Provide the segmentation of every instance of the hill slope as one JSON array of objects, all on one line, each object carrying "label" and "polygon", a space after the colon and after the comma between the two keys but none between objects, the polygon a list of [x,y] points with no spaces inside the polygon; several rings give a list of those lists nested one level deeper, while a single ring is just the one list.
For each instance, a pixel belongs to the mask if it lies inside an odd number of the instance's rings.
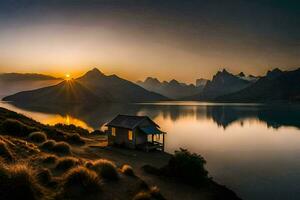
[{"label": "hill slope", "polygon": [[96,68],[88,72],[83,76],[77,79],[76,80],[94,93],[98,96],[102,97],[104,96],[112,102],[137,102],[154,101],[167,100],[168,98],[154,92],[151,92],[127,80],[121,78],[115,75],[111,75],[107,76],[105,75]]},{"label": "hill slope", "polygon": [[85,74],[85,75],[75,80],[64,81],[56,85],[29,91],[20,92],[2,99],[6,101],[20,102],[26,104],[38,104],[42,103],[57,104],[65,104],[74,103],[87,104],[103,102],[139,102],[152,101],[167,100],[167,98],[159,94],[145,90],[145,89],[129,81],[120,78],[115,75],[109,76],[104,75],[97,69],[93,69]]},{"label": "hill slope", "polygon": [[234,75],[228,72],[224,69],[223,71],[219,71],[214,75],[212,80],[207,82],[202,92],[198,94],[193,96],[187,97],[184,99],[191,100],[212,100],[219,96],[220,96],[238,91],[250,85],[252,83],[251,82]]},{"label": "hill slope", "polygon": [[4,101],[9,101],[18,102],[26,104],[61,104],[80,103],[84,103],[97,102],[101,100],[103,101],[106,99],[102,98],[102,99],[95,95],[78,82],[73,80],[69,81],[64,81],[56,85],[42,88],[34,90],[21,92],[3,98]]},{"label": "hill slope", "polygon": [[153,91],[173,99],[182,98],[182,97],[194,95],[198,93],[203,89],[203,85],[200,84],[199,88],[192,84],[189,85],[184,83],[181,83],[174,79],[169,82],[165,81],[161,82],[157,79],[155,78],[149,77],[143,81],[138,81],[137,84],[150,91]]},{"label": "hill slope", "polygon": [[216,99],[217,101],[232,102],[262,102],[285,101],[300,101],[300,86],[299,82],[300,78],[300,68],[293,71],[280,72],[276,69],[270,72],[268,72],[266,76],[260,79],[252,85],[240,91],[230,94],[219,97]]}]

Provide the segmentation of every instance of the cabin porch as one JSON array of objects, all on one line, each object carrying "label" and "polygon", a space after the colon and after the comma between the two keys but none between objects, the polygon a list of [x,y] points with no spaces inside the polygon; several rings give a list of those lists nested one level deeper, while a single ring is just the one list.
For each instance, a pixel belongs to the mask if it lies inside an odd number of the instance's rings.
[{"label": "cabin porch", "polygon": [[166,133],[159,130],[159,129],[151,127],[146,127],[148,128],[139,128],[143,131],[142,132],[146,134],[147,136],[146,142],[142,144],[140,144],[136,147],[142,149],[148,152],[152,150],[164,151],[165,135]]}]

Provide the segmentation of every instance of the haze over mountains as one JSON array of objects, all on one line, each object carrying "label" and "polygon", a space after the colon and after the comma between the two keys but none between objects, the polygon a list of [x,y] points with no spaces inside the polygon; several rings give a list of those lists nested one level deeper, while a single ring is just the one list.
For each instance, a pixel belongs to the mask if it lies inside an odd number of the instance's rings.
[{"label": "haze over mountains", "polygon": [[299,84],[300,76],[300,69],[292,71],[283,71],[276,69],[267,72],[265,76],[259,77],[251,75],[246,75],[242,72],[236,75],[229,72],[225,69],[219,71],[213,76],[212,80],[200,79],[196,80],[196,85],[181,83],[176,80],[166,81],[161,82],[156,78],[149,77],[142,81],[138,81],[137,84],[121,78],[115,75],[106,75],[95,68],[81,77],[68,81],[64,81],[55,85],[34,90],[21,92],[5,97],[4,100],[17,102],[46,103],[81,103],[83,104],[105,102],[148,102],[168,100],[184,100],[207,101],[245,102],[283,101],[300,101],[300,88]]},{"label": "haze over mountains", "polygon": [[192,96],[186,97],[183,99],[190,100],[214,100],[216,97],[235,92],[245,88],[254,82],[246,79],[243,73],[238,74],[240,75],[234,75],[230,73],[225,69],[221,70],[223,71],[219,71],[213,76],[212,80],[207,82],[202,91],[197,94]]},{"label": "haze over mountains", "polygon": [[49,86],[54,85],[62,81],[62,79],[47,75],[32,73],[25,73],[27,74],[21,73],[2,73],[4,74],[0,74],[0,97],[6,96],[17,92],[36,89]]},{"label": "haze over mountains", "polygon": [[165,81],[161,82],[156,78],[149,77],[144,80],[146,81],[138,81],[137,84],[150,91],[156,92],[173,99],[177,99],[182,98],[188,96],[194,95],[202,91],[203,88],[206,83],[207,80],[203,79],[202,78],[202,82],[198,81],[198,86],[192,85],[194,84],[189,84],[181,83],[174,79],[170,81]]},{"label": "haze over mountains", "polygon": [[89,104],[103,102],[139,102],[156,101],[167,100],[168,98],[154,92],[150,92],[139,86],[131,82],[114,75],[106,76],[96,68],[88,72],[81,77],[67,81],[64,81],[56,85],[52,86],[29,91],[20,92],[10,96],[6,97],[2,100],[9,101],[27,103],[53,103],[51,104],[60,103],[64,103],[62,104],[71,103],[87,103]]}]

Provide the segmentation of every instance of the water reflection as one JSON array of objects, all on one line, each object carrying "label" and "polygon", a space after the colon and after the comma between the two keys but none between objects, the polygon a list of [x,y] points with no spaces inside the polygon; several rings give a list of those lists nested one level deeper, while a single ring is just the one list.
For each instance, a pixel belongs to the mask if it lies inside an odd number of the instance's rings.
[{"label": "water reflection", "polygon": [[[56,120],[52,120],[63,123],[66,123],[66,117],[78,120],[71,121],[75,124],[94,129],[98,129],[118,114],[143,115],[147,115],[154,119],[160,117],[164,119],[170,119],[175,122],[178,120],[188,117],[192,117],[199,121],[206,119],[212,120],[219,126],[225,129],[232,124],[239,121],[240,126],[243,126],[245,120],[256,120],[265,123],[268,127],[277,128],[284,126],[290,126],[300,128],[300,105],[265,105],[243,104],[234,105],[230,104],[194,104],[179,102],[181,103],[165,104],[108,104],[86,105],[59,105],[43,106],[23,104],[13,104],[17,108],[33,112],[63,116],[62,121]],[[2,103],[2,106],[9,108],[10,104]],[[35,119],[34,114],[35,113],[31,113]]]},{"label": "water reflection", "polygon": [[201,154],[206,158],[208,170],[211,176],[220,183],[224,184],[234,190],[244,199],[300,199],[300,191],[298,185],[300,181],[300,175],[299,171],[300,165],[300,105],[266,105],[244,104],[220,104],[189,102],[185,102],[146,104],[110,104],[82,106],[77,105],[53,106],[23,105],[13,105],[1,102],[0,106],[22,113],[44,123],[72,123],[86,128],[97,129],[119,114],[147,115],[154,119],[167,133],[166,138],[166,151],[171,152],[182,147]]}]

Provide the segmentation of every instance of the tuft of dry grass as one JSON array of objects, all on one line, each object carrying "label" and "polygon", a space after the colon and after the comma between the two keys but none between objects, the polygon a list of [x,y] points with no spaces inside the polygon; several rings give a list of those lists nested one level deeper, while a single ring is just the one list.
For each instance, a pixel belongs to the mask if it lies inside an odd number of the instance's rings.
[{"label": "tuft of dry grass", "polygon": [[42,161],[44,164],[50,164],[48,165],[56,164],[56,163],[58,159],[58,157],[54,155],[48,155],[44,157]]},{"label": "tuft of dry grass", "polygon": [[94,161],[90,167],[90,169],[94,170],[98,175],[106,180],[118,180],[119,178],[118,170],[117,169],[116,165],[112,162],[108,160],[104,159],[100,159],[95,161]]},{"label": "tuft of dry grass", "polygon": [[44,132],[38,131],[39,132],[34,132],[30,133],[28,137],[32,142],[39,143],[45,142],[47,140],[47,136]]},{"label": "tuft of dry grass", "polygon": [[1,127],[4,133],[12,136],[25,137],[27,137],[29,133],[36,131],[37,131],[37,129],[27,125],[17,120],[13,119],[6,119],[1,125]]},{"label": "tuft of dry grass", "polygon": [[74,133],[67,137],[67,141],[73,144],[80,145],[84,145],[85,143],[85,142],[82,138],[78,133]]},{"label": "tuft of dry grass", "polygon": [[42,142],[41,148],[47,151],[51,151],[55,145],[56,143],[56,141],[54,140],[49,140],[45,141],[43,144]]},{"label": "tuft of dry grass", "polygon": [[64,171],[69,170],[69,169],[79,165],[80,163],[80,162],[77,158],[73,157],[62,157],[61,159],[60,157],[55,168],[57,170]]},{"label": "tuft of dry grass", "polygon": [[4,141],[0,140],[0,157],[4,157],[2,158],[6,160],[4,161],[10,162],[14,161],[14,158],[12,153],[8,147],[8,146]]},{"label": "tuft of dry grass", "polygon": [[50,170],[47,168],[43,168],[38,171],[36,176],[39,183],[43,185],[47,185],[51,182],[52,178],[52,174]]},{"label": "tuft of dry grass", "polygon": [[120,170],[122,173],[128,176],[135,176],[133,169],[130,165],[125,164],[125,165],[122,166]]},{"label": "tuft of dry grass", "polygon": [[93,196],[94,197],[101,194],[101,187],[100,180],[98,176],[95,172],[84,167],[80,166],[80,167],[73,168],[66,173],[63,177],[63,181],[61,187],[62,187],[62,191],[59,195],[59,199],[85,199],[89,197],[89,196]]},{"label": "tuft of dry grass", "polygon": [[41,149],[46,150],[46,151],[55,153],[59,155],[67,155],[71,154],[71,147],[68,143],[64,142],[57,142],[53,140],[48,140],[41,144]]},{"label": "tuft of dry grass", "polygon": [[150,193],[146,192],[142,191],[144,192],[140,192],[134,196],[133,200],[152,200],[151,195]]},{"label": "tuft of dry grass", "polygon": [[22,164],[13,164],[15,165],[0,166],[0,199],[10,200],[21,199],[27,199],[34,200],[43,199],[45,193],[45,189],[40,185],[39,185],[35,176],[35,172],[31,168],[26,165]]},{"label": "tuft of dry grass", "polygon": [[151,186],[149,193],[150,191],[151,196],[155,199],[160,200],[165,200],[165,199],[162,195],[159,188],[157,186],[153,186],[152,188]]},{"label": "tuft of dry grass", "polygon": [[71,147],[68,143],[64,142],[57,142],[54,146],[52,150],[54,152],[58,154],[66,155],[71,154]]}]

